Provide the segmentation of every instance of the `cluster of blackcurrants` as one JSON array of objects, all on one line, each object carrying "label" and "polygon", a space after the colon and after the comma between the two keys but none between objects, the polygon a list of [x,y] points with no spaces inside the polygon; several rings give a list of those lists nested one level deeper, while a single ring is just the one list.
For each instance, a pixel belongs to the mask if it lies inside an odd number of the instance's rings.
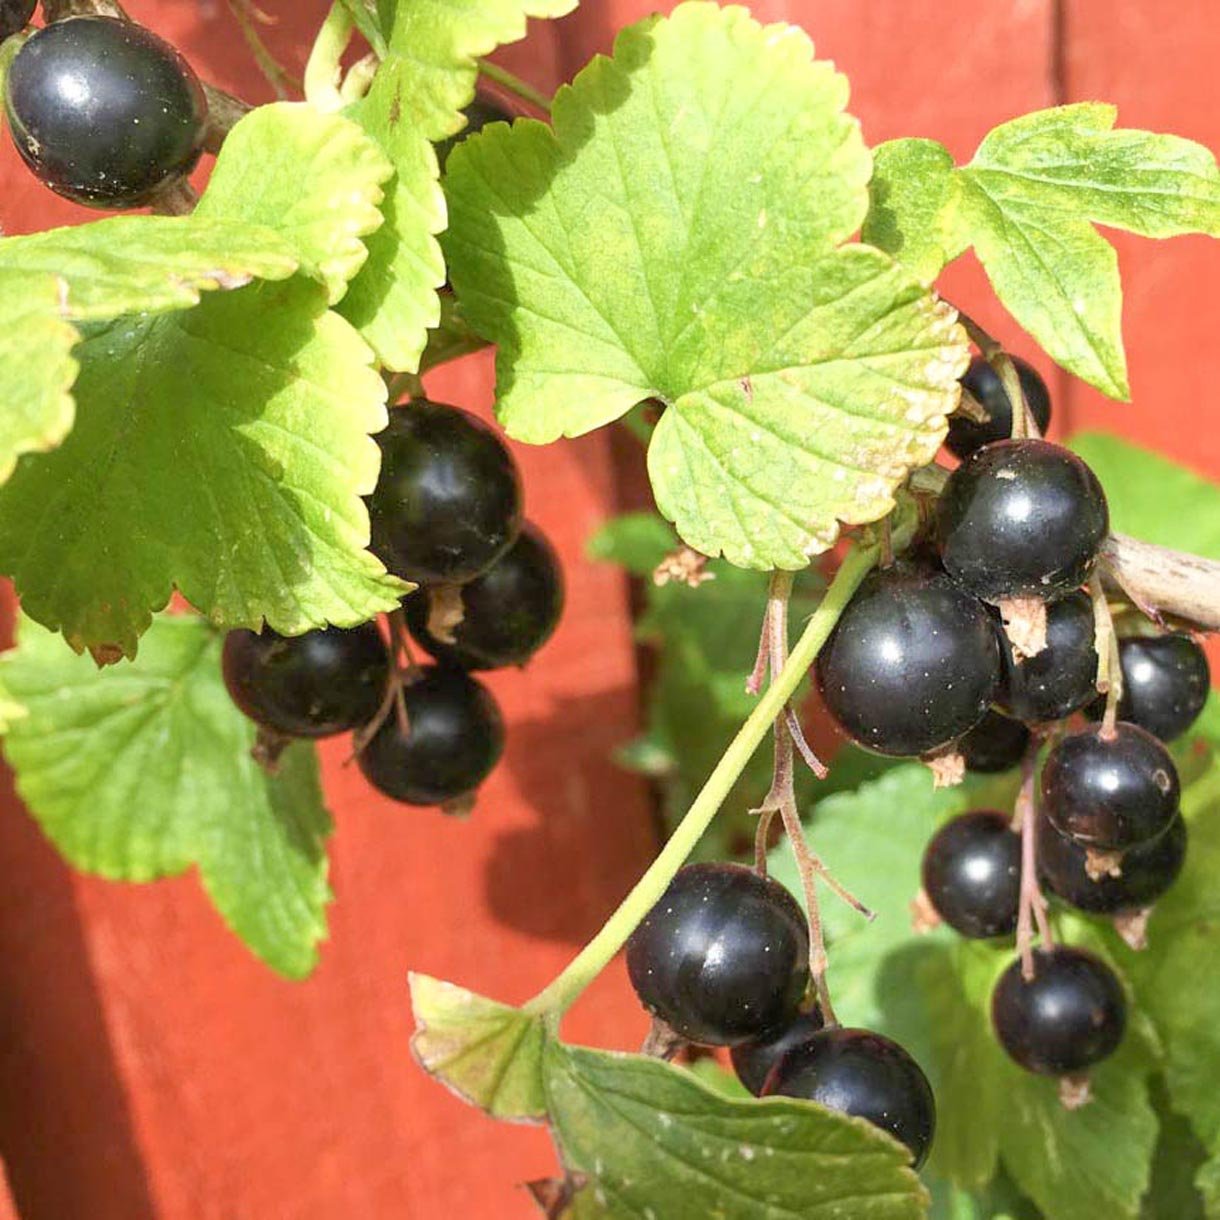
[{"label": "cluster of blackcurrants", "polygon": [[355,730],[359,768],[375,788],[403,804],[453,806],[467,800],[496,765],[504,744],[504,725],[495,699],[471,672],[524,664],[551,637],[563,609],[563,579],[556,552],[538,529],[522,519],[521,481],[513,458],[496,433],[466,410],[418,399],[391,411],[389,427],[376,437],[383,456],[378,484],[368,501],[372,531],[371,549],[393,574],[422,586],[403,600],[402,616],[391,616],[391,632],[403,626],[436,663],[397,668],[392,659],[406,643],[400,634],[389,649],[374,621],[349,629],[330,627],[287,638],[270,631],[233,630],[225,637],[223,675],[232,699],[271,739],[318,738]]},{"label": "cluster of blackcurrants", "polygon": [[[1001,772],[1024,761],[1046,733],[1079,712],[1100,721],[1093,601],[1083,592],[1110,526],[1105,496],[1093,473],[1075,454],[1037,438],[1011,440],[1012,410],[1000,380],[987,363],[976,359],[963,381],[990,419],[953,418],[948,444],[961,460],[935,505],[935,535],[864,580],[816,661],[816,680],[829,711],[853,741],[878,753],[926,758],[956,752],[973,771]],[[731,1047],[736,1072],[752,1093],[807,1098],[872,1121],[908,1145],[917,1167],[927,1155],[935,1127],[935,1101],[923,1071],[903,1048],[875,1033],[828,1024],[809,1000],[809,937],[800,907],[781,884],[742,866],[700,864],[683,868],[628,943],[627,964],[643,1006],[678,1036],[696,1044]],[[1079,727],[1053,744],[1043,765],[1036,856],[1044,883],[1067,904],[1089,913],[1118,914],[1145,908],[1167,889],[1182,866],[1186,839],[1175,767],[1163,743],[1186,730],[1202,709],[1210,683],[1206,659],[1193,638],[1173,633],[1119,641],[1124,690],[1116,726]],[[993,1022],[1002,1045],[1023,1068],[1053,1075],[1076,1075],[1113,1052],[1124,1034],[1125,1000],[1117,976],[1100,958],[1074,947],[1038,950],[1033,979],[1024,978],[1018,960],[1003,973],[993,995]],[[926,895],[942,920],[971,938],[1010,935],[1018,922],[1022,841],[1005,814],[976,810],[949,823],[931,840],[922,870]],[[1046,647],[1027,657],[1015,651],[996,607],[1046,609]],[[1032,367],[1017,361],[1024,396],[1040,430],[1049,422],[1050,396]]]}]

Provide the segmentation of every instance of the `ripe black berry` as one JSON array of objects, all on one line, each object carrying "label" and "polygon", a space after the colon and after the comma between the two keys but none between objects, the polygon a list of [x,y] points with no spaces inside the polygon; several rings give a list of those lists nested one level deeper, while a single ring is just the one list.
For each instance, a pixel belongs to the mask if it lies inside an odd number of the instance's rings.
[{"label": "ripe black berry", "polygon": [[960,591],[942,571],[902,560],[887,569],[871,572],[847,607],[818,658],[815,674],[827,707],[845,731],[860,744],[881,753],[901,756],[925,754],[963,735],[981,720],[994,696],[1000,672],[1000,644],[988,610],[974,598]]},{"label": "ripe black berry", "polygon": [[557,554],[542,533],[528,522],[512,546],[485,571],[458,589],[463,613],[462,621],[453,629],[454,643],[445,645],[429,632],[430,599],[425,589],[407,597],[403,603],[409,628],[420,645],[436,658],[469,670],[483,670],[523,664],[551,637],[562,611],[564,592],[562,572]]},{"label": "ripe black berry", "polygon": [[1026,596],[1049,600],[1078,588],[1085,582],[1109,527],[1107,503],[1099,482],[1082,460],[1064,448],[1036,439],[996,442],[974,452],[949,478],[938,503],[938,529],[941,558],[946,570],[963,588],[992,603]]},{"label": "ripe black berry", "polygon": [[862,1117],[908,1146],[916,1168],[922,1166],[930,1150],[936,1126],[935,1099],[926,1077],[917,1063],[901,1046],[878,1034],[858,1029],[825,1029],[786,1053],[769,1075],[763,1096],[779,1095],[807,1099],[852,1116]]},{"label": "ripe black berry", "polygon": [[1106,852],[1121,852],[1150,841],[1167,830],[1177,813],[1180,791],[1177,770],[1165,746],[1146,731],[1120,721],[1113,736],[1108,738],[1101,726],[1065,737],[1047,755],[1042,774],[1041,787],[1044,813],[1055,828],[1083,846]]},{"label": "ripe black berry", "polygon": [[[1210,671],[1205,653],[1190,636],[1182,633],[1161,636],[1123,638],[1119,643],[1123,690],[1118,710],[1120,719],[1145,729],[1164,742],[1173,741],[1194,723],[1206,702],[1210,685]],[[1095,719],[1101,719],[1106,704],[1103,698],[1089,707],[1088,714]]]},{"label": "ripe black berry", "polygon": [[793,1022],[768,1039],[740,1044],[731,1050],[731,1061],[738,1078],[753,1095],[760,1096],[771,1071],[787,1052],[824,1028],[824,1021],[821,1011],[816,1007],[799,1014]]},{"label": "ripe black berry", "polygon": [[988,774],[1004,772],[1018,765],[1026,753],[1031,737],[1028,729],[1024,724],[990,709],[981,721],[957,742],[957,749],[964,759],[968,771]]},{"label": "ripe black berry", "polygon": [[163,186],[193,168],[202,147],[207,108],[203,90],[189,65],[170,45],[145,28],[126,21],[86,15],[57,22],[36,32],[20,49],[9,68],[5,89],[6,109],[13,140],[22,157],[45,186],[78,203],[105,208],[128,208],[143,205]]},{"label": "ripe black berry", "polygon": [[696,1043],[730,1046],[766,1037],[792,1023],[809,981],[809,941],[805,917],[799,905],[781,884],[740,865],[704,863],[685,866],[627,942],[627,964],[631,981],[643,1005],[681,1037]]},{"label": "ripe black berry", "polygon": [[1091,600],[1085,595],[1076,591],[1047,606],[1047,645],[1042,651],[1017,663],[1008,642],[1003,643],[1004,672],[997,698],[998,705],[1012,717],[1033,723],[1063,719],[1096,699],[1098,660],[1094,642],[1095,624]]},{"label": "ripe black berry", "polygon": [[976,939],[1008,935],[1016,928],[1019,901],[1021,848],[1020,836],[1011,830],[1011,817],[997,811],[982,810],[965,813],[945,824],[931,839],[925,851],[922,866],[922,884],[930,902],[942,919],[965,937]]},{"label": "ripe black berry", "polygon": [[417,679],[403,687],[408,729],[404,734],[399,717],[393,710],[357,756],[361,772],[378,791],[402,803],[421,806],[440,805],[475,791],[500,759],[504,742],[504,728],[499,708],[486,688],[460,671],[424,666]]},{"label": "ripe black berry", "polygon": [[517,535],[521,522],[521,485],[514,460],[494,431],[474,416],[457,408],[420,400],[391,411],[389,427],[376,437],[382,451],[382,468],[377,486],[369,500],[372,539],[370,548],[397,576],[421,583],[461,583],[475,577],[506,551]]},{"label": "ripe black berry", "polygon": [[1086,850],[1061,834],[1043,818],[1039,820],[1037,846],[1039,871],[1047,887],[1067,904],[1087,913],[1107,915],[1139,910],[1151,906],[1170,888],[1181,872],[1187,848],[1187,828],[1182,816],[1177,816],[1166,832],[1149,843],[1133,847],[1122,856],[1120,876],[1105,875],[1096,881],[1088,875]]},{"label": "ripe black berry", "polygon": [[1034,954],[1035,977],[1028,982],[1022,977],[1020,961],[1014,961],[999,979],[992,997],[992,1021],[1001,1045],[1018,1064],[1030,1072],[1052,1075],[1066,1075],[1080,1072],[1113,1054],[1122,1040],[1126,1022],[1126,1000],[1120,983],[1112,970],[1095,955],[1066,945],[1037,950]]},{"label": "ripe black berry", "polygon": [[[961,383],[990,415],[989,422],[981,423],[961,414],[950,417],[946,446],[957,456],[963,459],[986,444],[1009,438],[1012,431],[1012,405],[999,376],[984,358],[975,356]],[[1050,396],[1044,381],[1033,367],[1019,357],[1013,357],[1023,394],[1040,432],[1046,433],[1051,414]]]},{"label": "ripe black berry", "polygon": [[31,20],[38,0],[0,0],[0,42],[24,29]]},{"label": "ripe black berry", "polygon": [[373,718],[382,700],[389,674],[389,656],[375,624],[369,622],[353,629],[327,628],[285,638],[265,628],[261,633],[240,629],[227,633],[222,654],[223,677],[231,698],[242,712],[263,727],[288,737],[319,738],[356,728]]},{"label": "ripe black berry", "polygon": [[513,122],[514,115],[492,99],[482,96],[477,96],[462,110],[466,120],[466,125],[460,132],[437,143],[436,152],[439,165],[443,173],[450,154],[456,146],[470,136],[478,133],[486,126],[495,122]]}]

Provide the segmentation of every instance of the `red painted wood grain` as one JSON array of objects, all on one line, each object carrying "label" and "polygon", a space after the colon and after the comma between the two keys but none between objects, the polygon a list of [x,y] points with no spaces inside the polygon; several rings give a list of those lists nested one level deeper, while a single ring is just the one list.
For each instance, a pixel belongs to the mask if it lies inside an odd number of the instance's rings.
[{"label": "red painted wood grain", "polygon": [[[637,704],[627,593],[616,572],[584,561],[584,538],[619,505],[623,484],[610,439],[602,435],[540,449],[519,448],[531,514],[557,541],[568,567],[570,603],[561,632],[527,673],[491,679],[509,719],[509,755],[467,824],[391,807],[342,766],[343,745],[324,749],[326,787],[336,818],[330,939],[315,977],[302,985],[276,981],[223,930],[191,877],[133,888],[74,877],[62,866],[5,787],[0,804],[0,1152],[24,1220],[180,1220],[491,1217],[510,1220],[535,1214],[519,1182],[551,1172],[553,1156],[543,1133],[490,1123],[429,1080],[410,1062],[406,971],[426,970],[511,1002],[527,997],[562,965],[629,887],[653,850],[648,793],[609,761],[612,748],[635,731]],[[1032,0],[912,4],[907,0],[765,0],[753,6],[761,18],[799,22],[853,80],[852,108],[871,143],[904,134],[940,137],[963,159],[993,124],[1064,97],[1103,96],[1120,102],[1122,121],[1176,130],[1220,147],[1220,117],[1209,103],[1218,20],[1208,0],[1179,3],[1168,21],[1158,4],[1078,0]],[[1220,353],[1206,341],[1215,326],[1220,250],[1194,238],[1172,243],[1120,242],[1129,295],[1126,321],[1136,403],[1116,407],[1055,374],[1060,430],[1101,423],[1220,475],[1220,432],[1207,415]],[[132,13],[177,42],[206,76],[255,98],[268,97],[221,0],[131,0]],[[536,83],[552,84],[610,45],[616,28],[660,6],[645,0],[587,0],[582,9],[506,52],[505,61]],[[569,1033],[597,1045],[637,1045],[645,1024],[616,967],[574,1011]],[[0,227],[14,233],[83,218],[33,182],[4,142],[0,155]],[[971,258],[946,275],[945,293],[1024,352],[1033,348],[1001,314]],[[267,37],[297,64],[325,7],[321,0],[261,0],[278,22]],[[433,394],[486,412],[492,397],[491,361],[480,356],[436,375]]]}]

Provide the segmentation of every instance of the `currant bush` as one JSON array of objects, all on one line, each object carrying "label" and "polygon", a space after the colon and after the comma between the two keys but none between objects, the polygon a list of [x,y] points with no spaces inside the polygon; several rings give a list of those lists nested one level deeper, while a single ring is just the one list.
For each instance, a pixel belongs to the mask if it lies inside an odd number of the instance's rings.
[{"label": "currant bush", "polygon": [[[1118,642],[1123,686],[1118,712],[1120,718],[1146,730],[1164,742],[1170,742],[1181,736],[1196,721],[1206,702],[1210,686],[1210,670],[1206,655],[1194,639],[1187,635],[1178,633],[1160,636],[1123,638]],[[1097,701],[1087,709],[1091,718],[1099,720],[1104,713],[1105,699]]]},{"label": "currant bush", "polygon": [[1031,736],[1027,726],[994,710],[989,710],[978,724],[957,742],[957,748],[968,771],[981,774],[993,774],[1007,771],[1020,764],[1030,744]]},{"label": "currant bush", "polygon": [[37,0],[0,0],[0,42],[27,27],[32,18],[37,4]]},{"label": "currant bush", "polygon": [[765,1039],[740,1044],[732,1048],[730,1056],[733,1067],[741,1083],[755,1096],[761,1096],[768,1077],[774,1067],[789,1050],[801,1044],[824,1028],[825,1020],[819,1008],[814,1007],[798,1014],[795,1020],[775,1034]]},{"label": "currant bush", "polygon": [[1074,592],[1047,606],[1047,646],[1035,655],[1017,660],[1012,647],[1005,639],[1002,643],[1003,675],[996,702],[1011,718],[1032,723],[1056,721],[1067,717],[1095,700],[1098,659],[1094,644],[1095,624],[1091,599],[1083,593]]}]

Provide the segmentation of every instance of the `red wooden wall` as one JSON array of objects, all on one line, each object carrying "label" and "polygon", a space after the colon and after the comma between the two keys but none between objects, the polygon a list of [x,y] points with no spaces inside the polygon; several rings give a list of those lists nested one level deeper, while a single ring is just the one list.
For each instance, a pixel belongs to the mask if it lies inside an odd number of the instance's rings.
[{"label": "red wooden wall", "polygon": [[[270,977],[221,927],[190,877],[136,889],[79,878],[64,869],[5,785],[0,797],[0,1152],[23,1220],[181,1220],[492,1217],[508,1220],[535,1214],[518,1182],[550,1171],[551,1151],[542,1133],[494,1124],[453,1100],[410,1062],[406,971],[419,968],[516,1001],[546,982],[624,893],[653,850],[648,793],[607,761],[611,748],[633,732],[637,706],[627,595],[615,573],[582,561],[583,538],[620,503],[622,479],[611,441],[602,435],[541,450],[520,449],[531,515],[558,541],[569,566],[570,606],[560,634],[527,674],[492,679],[510,721],[509,755],[468,824],[390,807],[340,764],[341,746],[325,751],[327,786],[336,815],[331,936],[315,978],[296,986]],[[996,121],[1061,100],[1099,97],[1119,102],[1123,123],[1175,130],[1220,148],[1220,113],[1211,102],[1220,14],[1209,0],[1178,0],[1170,14],[1157,0],[937,0],[758,0],[758,16],[799,22],[853,80],[853,106],[871,142],[903,134],[938,136],[963,159]],[[1220,428],[1209,422],[1208,392],[1220,379],[1216,333],[1220,249],[1198,238],[1162,245],[1120,240],[1135,404],[1119,407],[1056,377],[1059,427],[1104,424],[1220,476]],[[253,97],[266,97],[223,0],[130,0],[131,12],[179,44],[204,75]],[[521,75],[550,86],[610,44],[615,28],[659,6],[646,0],[587,0],[583,8],[505,55]],[[619,974],[613,971],[575,1011],[570,1033],[600,1045],[635,1046],[645,1025]],[[79,217],[23,173],[5,140],[0,156],[0,226],[15,233]],[[269,40],[299,64],[323,0],[260,0],[279,21]],[[947,294],[1028,351],[992,304],[980,271],[966,259],[946,276]],[[486,409],[492,391],[489,361],[479,357],[436,377],[435,393]]]}]

